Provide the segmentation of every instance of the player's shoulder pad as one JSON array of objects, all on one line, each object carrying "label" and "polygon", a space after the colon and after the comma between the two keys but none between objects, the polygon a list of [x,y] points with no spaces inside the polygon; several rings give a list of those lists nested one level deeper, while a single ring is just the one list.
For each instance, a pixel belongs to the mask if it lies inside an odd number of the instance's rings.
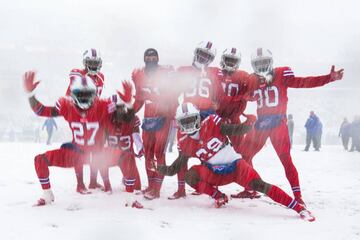
[{"label": "player's shoulder pad", "polygon": [[71,70],[69,74],[69,76],[76,75],[80,75],[81,77],[84,73],[84,70],[76,68],[75,68]]},{"label": "player's shoulder pad", "polygon": [[283,67],[279,67],[274,69],[275,73],[276,74],[280,74],[284,77],[294,76],[294,74],[291,68],[287,66]]},{"label": "player's shoulder pad", "polygon": [[143,74],[144,70],[144,68],[137,68],[133,70],[132,75],[132,79],[135,83],[136,82],[141,74]]},{"label": "player's shoulder pad", "polygon": [[101,72],[99,72],[96,74],[97,78],[101,80],[101,82],[104,82],[105,78],[104,79],[104,74]]},{"label": "player's shoulder pad", "polygon": [[204,124],[211,123],[215,123],[215,125],[217,125],[221,122],[222,118],[218,115],[216,114],[212,114],[210,115],[204,119],[202,123]]}]

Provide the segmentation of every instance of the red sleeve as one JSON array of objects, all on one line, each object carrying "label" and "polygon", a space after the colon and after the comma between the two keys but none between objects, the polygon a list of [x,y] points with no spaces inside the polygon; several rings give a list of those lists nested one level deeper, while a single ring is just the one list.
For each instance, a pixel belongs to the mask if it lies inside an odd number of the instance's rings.
[{"label": "red sleeve", "polygon": [[318,76],[300,77],[295,77],[293,72],[290,67],[285,67],[277,74],[281,74],[283,79],[286,86],[293,88],[313,88],[317,87],[322,86],[332,81],[329,74],[327,75]]},{"label": "red sleeve", "polygon": [[61,98],[56,102],[56,106],[45,106],[34,97],[30,99],[29,99],[31,106],[32,109],[36,115],[44,117],[55,117],[63,114],[60,111],[61,107],[61,103],[60,103],[62,98]]}]

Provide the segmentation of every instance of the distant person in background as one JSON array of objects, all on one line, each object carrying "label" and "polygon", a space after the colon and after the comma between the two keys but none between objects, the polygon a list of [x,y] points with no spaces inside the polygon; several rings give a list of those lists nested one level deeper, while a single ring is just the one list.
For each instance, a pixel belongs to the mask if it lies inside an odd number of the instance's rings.
[{"label": "distant person in background", "polygon": [[47,135],[48,135],[47,141],[47,145],[50,145],[54,127],[56,128],[56,131],[58,129],[55,121],[54,118],[50,117],[46,119],[42,127],[42,129],[43,131],[46,126]]},{"label": "distant person in background", "polygon": [[350,138],[350,124],[346,117],[341,124],[339,132],[339,137],[341,137],[342,143],[345,150],[348,150],[348,146]]},{"label": "distant person in background", "polygon": [[34,141],[35,143],[39,143],[41,142],[40,133],[40,126],[37,124],[34,131]]},{"label": "distant person in background", "polygon": [[355,151],[356,150],[360,152],[360,116],[355,116],[354,121],[351,123],[350,128],[350,136],[352,139],[352,145],[350,151],[351,152]]},{"label": "distant person in background", "polygon": [[316,143],[317,144],[316,146],[314,141],[313,143],[313,147],[315,148],[315,151],[319,151],[320,147],[321,149],[322,131],[322,127],[323,127],[322,123],[319,118],[318,126],[317,124],[315,136],[317,140]]},{"label": "distant person in background", "polygon": [[293,116],[292,114],[288,114],[288,117],[287,122],[289,135],[291,147],[292,147],[293,141],[294,124]]},{"label": "distant person in background", "polygon": [[310,115],[305,124],[306,132],[306,145],[304,151],[308,151],[311,144],[312,141],[313,143],[313,145],[316,151],[319,151],[318,134],[318,130],[320,122],[319,118],[315,115],[314,111],[310,111]]}]

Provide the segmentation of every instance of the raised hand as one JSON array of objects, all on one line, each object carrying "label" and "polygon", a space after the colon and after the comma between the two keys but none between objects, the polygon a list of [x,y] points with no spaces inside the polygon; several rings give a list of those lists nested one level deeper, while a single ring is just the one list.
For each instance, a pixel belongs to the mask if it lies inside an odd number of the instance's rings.
[{"label": "raised hand", "polygon": [[341,69],[337,71],[335,71],[335,66],[333,65],[331,69],[330,76],[331,81],[341,80],[343,76],[344,69]]},{"label": "raised hand", "polygon": [[40,82],[40,81],[35,82],[35,77],[36,73],[33,71],[27,71],[24,75],[23,77],[24,87],[26,91],[26,92],[31,93],[37,86]]},{"label": "raised hand", "polygon": [[133,85],[128,81],[126,80],[122,82],[122,91],[124,92],[117,91],[118,94],[122,101],[127,105],[128,105],[132,104],[133,98]]}]

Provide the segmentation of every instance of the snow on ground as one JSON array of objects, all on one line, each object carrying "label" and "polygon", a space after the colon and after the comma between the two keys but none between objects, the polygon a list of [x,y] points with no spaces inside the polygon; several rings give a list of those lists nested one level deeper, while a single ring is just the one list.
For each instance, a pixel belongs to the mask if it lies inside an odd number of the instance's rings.
[{"label": "snow on ground", "polygon": [[[160,199],[152,201],[143,200],[141,196],[135,196],[123,192],[120,170],[116,168],[111,169],[110,174],[114,190],[112,195],[97,191],[90,195],[83,196],[75,193],[75,178],[73,169],[52,168],[50,176],[55,197],[55,204],[43,207],[31,207],[40,195],[41,191],[33,165],[33,157],[38,153],[58,147],[58,145],[47,146],[39,144],[25,143],[0,143],[0,158],[2,169],[0,176],[0,189],[1,193],[0,204],[0,238],[8,240],[13,239],[43,239],[60,240],[131,239],[244,239],[248,240],[255,239],[327,239],[360,239],[360,154],[346,152],[339,146],[323,146],[320,152],[302,152],[303,146],[295,146],[292,152],[293,158],[299,172],[304,198],[309,208],[318,218],[312,223],[302,221],[295,212],[273,203],[266,197],[256,200],[231,200],[227,206],[218,209],[212,208],[212,200],[205,196],[189,196],[185,199],[174,201],[166,200],[177,188],[176,177],[166,178]],[[264,180],[280,186],[290,194],[290,189],[281,164],[271,146],[267,145],[254,159],[254,165]],[[149,209],[133,209],[124,205],[134,199],[138,199]],[[241,189],[238,185],[233,184],[220,189],[229,194]],[[138,164],[144,187],[146,182],[143,159]],[[177,157],[175,153],[168,156],[171,161]],[[193,191],[187,186],[188,193]]]}]

